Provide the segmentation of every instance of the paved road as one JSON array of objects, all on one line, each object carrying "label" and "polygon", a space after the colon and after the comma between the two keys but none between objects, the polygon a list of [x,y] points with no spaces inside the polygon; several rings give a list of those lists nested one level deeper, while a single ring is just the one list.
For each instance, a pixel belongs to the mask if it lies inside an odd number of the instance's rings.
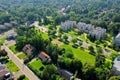
[{"label": "paved road", "polygon": [[3,48],[1,49],[5,49],[8,53],[9,58],[17,65],[20,69],[29,79],[30,80],[40,80],[30,69],[19,60],[17,56],[15,56],[13,52],[6,46],[5,45],[1,47]]}]

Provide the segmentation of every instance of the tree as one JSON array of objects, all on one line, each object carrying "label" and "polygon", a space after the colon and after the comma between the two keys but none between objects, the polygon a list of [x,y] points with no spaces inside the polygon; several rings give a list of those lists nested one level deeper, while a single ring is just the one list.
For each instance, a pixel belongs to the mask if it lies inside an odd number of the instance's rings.
[{"label": "tree", "polygon": [[90,54],[95,55],[94,47],[93,46],[89,46],[88,48],[90,52]]},{"label": "tree", "polygon": [[97,79],[95,75],[96,75],[95,71],[95,67],[92,66],[88,63],[86,63],[82,66],[84,66],[82,69],[83,75],[82,79],[85,80],[96,80]]},{"label": "tree", "polygon": [[114,15],[113,18],[113,22],[120,22],[120,15],[116,14],[118,15]]},{"label": "tree", "polygon": [[46,17],[44,17],[43,20],[43,24],[46,25],[50,24],[50,20]]},{"label": "tree", "polygon": [[97,79],[98,80],[108,80],[110,76],[110,70],[106,68],[96,68],[95,71]]},{"label": "tree", "polygon": [[25,79],[25,75],[20,75],[18,79],[16,80],[24,80]]},{"label": "tree", "polygon": [[119,54],[115,52],[114,52],[110,54],[110,58],[112,61],[115,60],[116,57],[120,55]]},{"label": "tree", "polygon": [[76,37],[75,39],[74,37],[72,40],[73,43],[76,43],[77,41]]},{"label": "tree", "polygon": [[108,79],[111,80],[120,80],[120,76],[112,76]]},{"label": "tree", "polygon": [[102,54],[103,53],[103,49],[101,47],[97,46],[97,50],[98,54]]},{"label": "tree", "polygon": [[102,66],[105,62],[105,56],[100,54],[98,54],[97,56],[96,54],[96,59],[95,66],[98,67]]},{"label": "tree", "polygon": [[67,49],[65,52],[65,56],[72,59],[74,58],[73,51],[71,49]]},{"label": "tree", "polygon": [[0,51],[0,56],[7,56],[7,53],[4,49]]},{"label": "tree", "polygon": [[[57,67],[55,65],[51,64],[52,65],[47,65],[43,71],[42,75],[42,79],[47,80],[53,80],[54,77],[52,76],[55,74],[57,74]],[[55,79],[54,78],[54,80],[55,80]]]},{"label": "tree", "polygon": [[68,39],[68,36],[66,34],[62,37],[66,40]]},{"label": "tree", "polygon": [[23,46],[24,47],[27,42],[27,38],[24,36],[18,36],[16,42],[16,47],[18,50],[22,50]]},{"label": "tree", "polygon": [[82,69],[83,67],[81,61],[77,59],[73,59],[71,63],[71,69],[70,69],[74,74],[76,70],[77,71],[78,71],[79,74],[77,74],[78,77],[82,77]]}]

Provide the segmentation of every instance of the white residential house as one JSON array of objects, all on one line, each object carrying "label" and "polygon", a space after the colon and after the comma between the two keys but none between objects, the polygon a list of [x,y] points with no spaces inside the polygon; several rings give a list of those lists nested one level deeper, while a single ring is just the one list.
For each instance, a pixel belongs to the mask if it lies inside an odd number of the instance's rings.
[{"label": "white residential house", "polygon": [[61,28],[65,31],[69,30],[74,27],[76,26],[76,21],[70,21],[68,20],[64,22],[61,22]]},{"label": "white residential house", "polygon": [[119,75],[120,77],[120,56],[118,57],[114,60],[112,70],[111,70],[113,75]]},{"label": "white residential house", "polygon": [[88,32],[94,29],[94,26],[90,24],[82,23],[84,22],[79,22],[76,26],[77,28],[85,32],[86,33],[90,33]]},{"label": "white residential house", "polygon": [[63,22],[61,24],[61,28],[66,31],[71,29],[75,27],[76,27],[80,30],[86,33],[89,33],[91,37],[95,38],[96,40],[100,40],[105,38],[106,36],[106,29],[104,29],[100,27],[94,27],[93,25],[84,23],[82,22],[78,22],[80,23],[76,24],[76,21],[68,21],[70,20]]},{"label": "white residential house", "polygon": [[115,38],[113,42],[115,45],[115,46],[120,47],[120,32]]},{"label": "white residential house", "polygon": [[95,38],[96,40],[100,40],[105,38],[106,34],[106,29],[104,29],[100,27],[98,27],[94,28],[94,29],[90,31],[90,36]]}]

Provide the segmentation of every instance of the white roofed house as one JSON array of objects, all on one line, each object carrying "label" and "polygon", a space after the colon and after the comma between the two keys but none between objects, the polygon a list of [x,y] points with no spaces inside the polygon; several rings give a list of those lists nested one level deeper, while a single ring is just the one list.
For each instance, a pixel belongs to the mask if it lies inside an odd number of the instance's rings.
[{"label": "white roofed house", "polygon": [[120,56],[119,56],[114,60],[113,65],[112,70],[111,70],[113,75],[119,75],[120,77]]},{"label": "white roofed house", "polygon": [[105,38],[106,36],[106,29],[104,29],[100,27],[98,27],[94,28],[90,33],[90,36],[96,39],[96,40],[100,40]]},{"label": "white roofed house", "polygon": [[120,32],[115,38],[113,42],[116,47],[120,47]]},{"label": "white roofed house", "polygon": [[79,22],[76,27],[80,30],[85,31],[83,32],[88,33],[95,28],[94,27],[94,26],[90,24],[82,23],[84,22]]},{"label": "white roofed house", "polygon": [[76,21],[70,21],[68,20],[64,22],[61,22],[61,28],[65,31],[70,30],[70,29],[75,27],[76,25]]}]

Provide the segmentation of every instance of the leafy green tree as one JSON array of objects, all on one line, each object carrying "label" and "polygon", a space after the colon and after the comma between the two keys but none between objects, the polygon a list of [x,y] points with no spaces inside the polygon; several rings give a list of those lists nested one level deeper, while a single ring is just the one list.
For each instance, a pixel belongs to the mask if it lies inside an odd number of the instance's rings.
[{"label": "leafy green tree", "polygon": [[108,80],[110,76],[110,70],[106,68],[96,68],[95,70],[97,78],[97,80]]},{"label": "leafy green tree", "polygon": [[74,37],[72,40],[73,43],[76,43],[77,41],[76,37],[75,39]]},{"label": "leafy green tree", "polygon": [[52,76],[56,76],[53,74],[57,74],[57,67],[55,65],[51,64],[52,65],[47,65],[45,69],[43,71],[42,75],[42,79],[47,80],[56,80],[52,78],[55,78]]},{"label": "leafy green tree", "polygon": [[90,52],[90,54],[96,55],[95,54],[94,47],[93,46],[89,46],[88,48]]},{"label": "leafy green tree", "polygon": [[120,76],[111,76],[109,80],[120,80]]},{"label": "leafy green tree", "polygon": [[25,79],[25,75],[20,75],[18,79],[16,80],[24,80]]},{"label": "leafy green tree", "polygon": [[96,54],[96,59],[95,66],[98,67],[102,66],[105,62],[105,56],[100,54],[98,54],[97,56]]},{"label": "leafy green tree", "polygon": [[76,70],[77,72],[78,70],[79,75],[78,73],[77,76],[82,77],[82,69],[83,67],[81,61],[77,59],[73,59],[71,63],[71,67],[70,65],[71,69],[70,69],[74,74]]}]

